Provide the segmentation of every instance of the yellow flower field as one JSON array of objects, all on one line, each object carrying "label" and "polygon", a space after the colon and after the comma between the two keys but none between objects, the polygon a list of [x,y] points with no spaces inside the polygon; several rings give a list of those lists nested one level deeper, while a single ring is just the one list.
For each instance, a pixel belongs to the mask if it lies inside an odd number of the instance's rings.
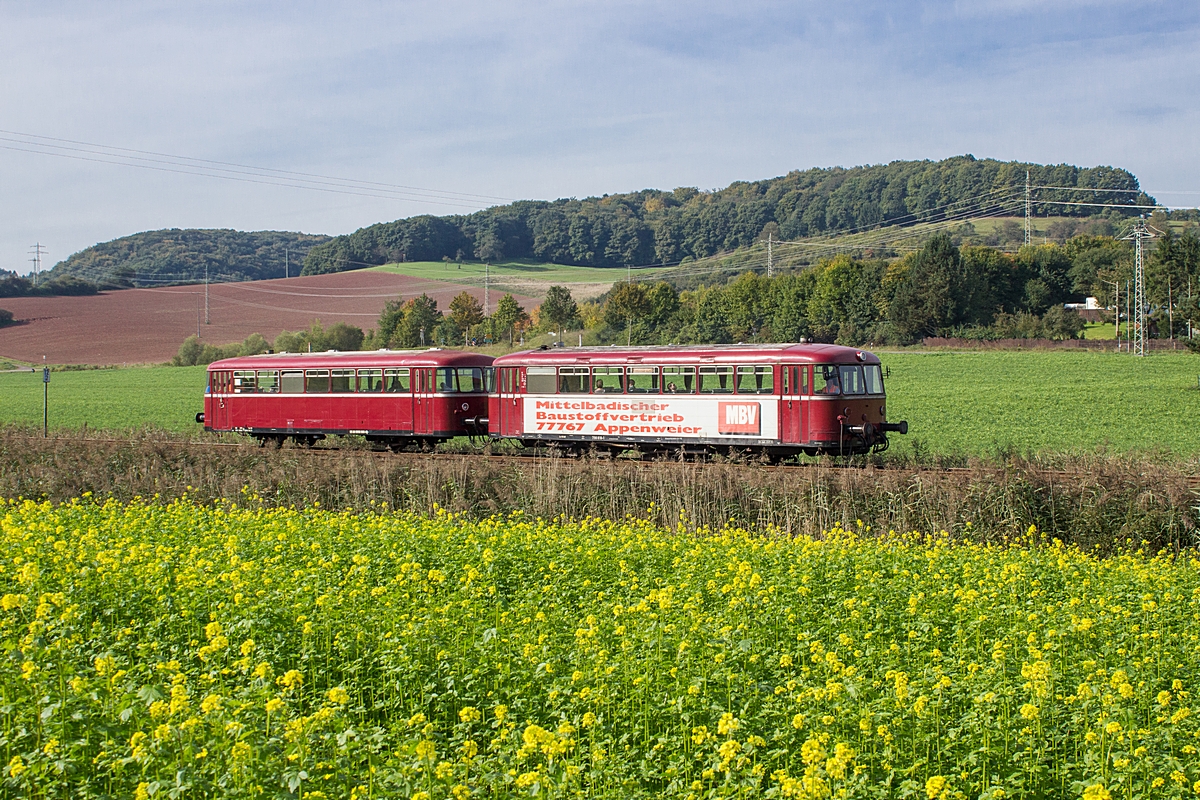
[{"label": "yellow flower field", "polygon": [[272,797],[325,798],[607,797],[1104,798],[1195,797],[1200,790],[1200,727],[1194,707],[1200,668],[1200,563],[1190,554],[1093,556],[1031,537],[1005,549],[930,537],[835,530],[822,540],[790,539],[772,532],[664,530],[636,520],[564,522],[507,517],[475,522],[442,513],[430,517],[266,508],[249,495],[244,506],[76,501],[63,505],[0,501],[0,790],[4,797]]}]

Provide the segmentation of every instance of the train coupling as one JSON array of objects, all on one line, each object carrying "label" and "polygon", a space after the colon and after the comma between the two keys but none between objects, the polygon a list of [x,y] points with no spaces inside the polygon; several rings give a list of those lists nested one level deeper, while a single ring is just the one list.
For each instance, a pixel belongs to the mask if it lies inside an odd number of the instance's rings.
[{"label": "train coupling", "polygon": [[895,423],[890,423],[886,422],[882,423],[878,426],[881,431],[886,432],[895,432],[905,436],[908,432],[908,425],[907,421],[902,421]]},{"label": "train coupling", "polygon": [[202,425],[205,421],[205,412],[198,412],[195,416],[195,422]]},{"label": "train coupling", "polygon": [[489,418],[477,416],[477,417],[464,418],[463,422],[471,437],[486,437],[488,433]]}]

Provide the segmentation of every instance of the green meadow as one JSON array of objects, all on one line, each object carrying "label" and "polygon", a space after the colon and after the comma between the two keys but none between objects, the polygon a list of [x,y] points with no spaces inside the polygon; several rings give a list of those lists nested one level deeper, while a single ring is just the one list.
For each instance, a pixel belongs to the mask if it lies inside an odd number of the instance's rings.
[{"label": "green meadow", "polygon": [[[565,285],[585,283],[612,283],[627,277],[625,269],[575,266],[518,261],[487,264],[486,270],[490,281],[499,288],[510,288],[515,292],[535,296],[543,294],[549,285]],[[476,262],[461,263],[453,262],[404,262],[385,265],[371,269],[425,279],[476,285],[482,285],[485,279],[485,264]],[[637,268],[632,273],[644,279],[656,273],[659,269]]]},{"label": "green meadow", "polygon": [[[1200,428],[1195,423],[1200,404],[1200,358],[1187,353],[1157,353],[1140,359],[1124,354],[1077,351],[905,351],[879,353],[891,376],[887,380],[889,419],[908,419],[911,434],[893,437],[895,451],[988,456],[1007,453],[1115,451],[1169,451],[1185,457],[1200,454]],[[195,432],[194,414],[202,408],[204,367],[152,367],[54,372],[50,386],[50,426],[57,428],[130,429],[149,425],[179,432]],[[42,424],[41,372],[0,372],[0,423]]]}]

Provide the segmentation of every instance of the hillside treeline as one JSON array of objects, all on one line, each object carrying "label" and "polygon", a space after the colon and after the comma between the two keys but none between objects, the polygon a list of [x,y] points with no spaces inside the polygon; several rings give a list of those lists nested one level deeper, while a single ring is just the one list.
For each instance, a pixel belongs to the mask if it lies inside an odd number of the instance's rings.
[{"label": "hillside treeline", "polygon": [[98,285],[103,289],[161,285],[165,283],[182,283],[204,280],[206,266],[210,281],[256,280],[298,275],[305,257],[311,248],[329,240],[328,236],[276,231],[245,232],[221,229],[166,229],[135,234],[90,247],[57,264],[50,273],[52,280],[72,276]]},{"label": "hillside treeline", "polygon": [[[420,216],[367,227],[312,248],[304,263],[305,274],[333,272],[392,262],[455,259],[523,259],[596,267],[634,266],[685,261],[745,247],[770,234],[785,240],[899,224],[938,221],[964,214],[979,217],[1005,210],[1011,215],[1020,213],[1027,169],[1035,186],[1069,187],[1065,190],[1036,190],[1039,201],[1148,204],[1154,201],[1139,191],[1137,179],[1126,170],[1104,167],[1050,166],[976,159],[970,155],[938,161],[897,161],[885,165],[795,171],[774,179],[735,183],[714,192],[682,187],[671,191],[649,190],[580,200],[522,201],[470,214],[444,217]],[[1034,210],[1040,216],[1090,217],[1095,207],[1038,202]]]},{"label": "hillside treeline", "polygon": [[41,276],[36,283],[31,277],[22,276],[10,271],[0,270],[0,297],[59,296],[72,296],[96,294],[98,290],[95,284],[73,276]]},{"label": "hillside treeline", "polygon": [[[339,350],[516,343],[533,334],[579,330],[587,343],[663,344],[821,341],[848,345],[911,344],[929,335],[988,339],[1076,338],[1083,331],[1083,319],[1064,305],[1095,295],[1103,306],[1112,304],[1119,286],[1123,307],[1133,278],[1133,252],[1128,241],[1105,236],[1079,235],[1062,244],[1027,245],[1013,255],[981,245],[960,247],[944,232],[927,240],[919,250],[896,260],[837,257],[771,278],[748,271],[726,284],[680,291],[669,282],[620,282],[596,302],[579,305],[565,287],[552,287],[540,305],[527,311],[506,294],[491,315],[484,315],[478,300],[464,291],[443,310],[427,295],[387,303],[375,328],[366,331],[340,322],[326,330],[316,323],[307,331],[281,333],[273,343],[276,351]],[[1147,299],[1151,307],[1151,336],[1183,335],[1200,321],[1200,238],[1190,229],[1180,236],[1168,231],[1156,241],[1146,263]],[[268,342],[256,333],[244,342],[220,348],[189,338],[174,361],[181,364],[206,363],[218,357],[267,351]]]}]

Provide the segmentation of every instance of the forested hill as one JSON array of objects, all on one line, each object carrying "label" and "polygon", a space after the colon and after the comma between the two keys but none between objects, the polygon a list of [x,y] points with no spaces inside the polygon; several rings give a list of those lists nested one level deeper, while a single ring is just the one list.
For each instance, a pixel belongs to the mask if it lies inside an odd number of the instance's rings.
[{"label": "forested hill", "polygon": [[244,232],[222,229],[167,229],[134,234],[90,247],[57,264],[51,272],[51,278],[77,277],[107,288],[161,285],[165,283],[203,280],[207,266],[210,279],[216,281],[235,281],[285,277],[285,270],[293,276],[299,274],[304,257],[315,246],[330,240],[329,236],[275,231]]},{"label": "forested hill", "polygon": [[[750,245],[768,230],[786,240],[888,225],[934,221],[960,215],[1022,214],[1027,169],[1034,187],[1069,187],[1065,189],[1035,189],[1035,199],[1074,203],[1153,204],[1153,199],[1140,192],[1136,177],[1123,169],[980,160],[969,155],[937,161],[897,161],[884,165],[795,171],[774,179],[737,183],[713,192],[681,187],[672,191],[650,190],[580,200],[522,201],[469,214],[443,217],[421,216],[370,226],[312,248],[303,267],[308,275],[392,262],[471,258],[484,260],[521,259],[590,266],[651,265],[704,257]],[[1038,215],[1091,216],[1101,209],[1084,205],[1050,205],[1039,201],[1034,210]]]}]

